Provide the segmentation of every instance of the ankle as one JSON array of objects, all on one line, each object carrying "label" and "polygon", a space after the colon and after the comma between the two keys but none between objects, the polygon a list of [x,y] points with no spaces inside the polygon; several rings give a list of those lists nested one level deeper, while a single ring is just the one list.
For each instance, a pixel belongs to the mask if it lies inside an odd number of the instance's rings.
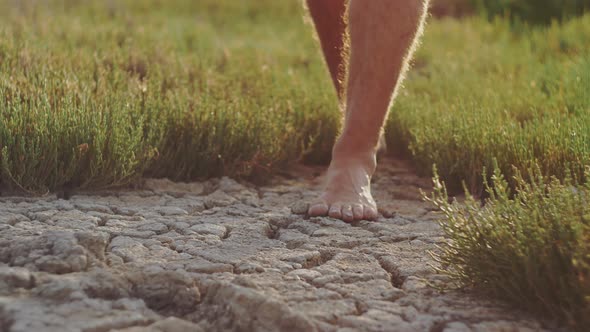
[{"label": "ankle", "polygon": [[351,144],[346,144],[346,142],[339,139],[335,144],[332,153],[332,165],[348,166],[353,165],[360,166],[372,174],[376,167],[376,153],[377,149],[374,147],[362,147],[361,145]]}]

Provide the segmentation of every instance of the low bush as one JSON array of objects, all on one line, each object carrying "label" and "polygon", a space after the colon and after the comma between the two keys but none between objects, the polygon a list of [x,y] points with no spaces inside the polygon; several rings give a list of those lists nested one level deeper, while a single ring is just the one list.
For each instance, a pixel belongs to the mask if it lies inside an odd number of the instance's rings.
[{"label": "low bush", "polygon": [[431,23],[401,93],[392,110],[387,129],[388,146],[396,153],[404,153],[413,159],[418,170],[425,175],[430,175],[431,165],[436,163],[440,175],[452,191],[460,190],[462,180],[473,193],[482,193],[482,169],[492,169],[494,159],[513,187],[513,166],[524,173],[534,164],[538,164],[545,175],[554,175],[561,179],[570,171],[583,180],[585,166],[590,164],[590,15],[569,21],[562,26],[527,29],[516,35],[507,21],[484,23],[478,18],[465,19],[460,22],[449,20]]},{"label": "low bush", "polygon": [[302,5],[296,1],[281,3],[267,0],[248,3],[232,1],[108,1],[96,0],[80,2],[53,0],[47,1],[1,2],[0,8],[0,187],[38,193],[65,188],[97,188],[127,184],[141,176],[165,176],[178,181],[222,175],[257,177],[298,160],[308,151],[308,160],[325,160],[338,129],[338,111],[335,97],[309,26],[302,24]]},{"label": "low bush", "polygon": [[464,285],[477,287],[496,297],[507,300],[527,310],[537,312],[547,318],[557,319],[580,331],[585,331],[590,324],[590,203],[590,184],[580,185],[569,176],[562,182],[554,177],[543,177],[537,167],[529,172],[530,177],[526,178],[517,172],[515,177],[516,189],[512,192],[500,169],[496,170],[487,189],[490,196],[483,205],[467,192],[467,197],[464,203],[450,202],[446,189],[438,177],[434,177],[435,191],[429,199],[444,213],[445,219],[440,223],[450,242],[441,246],[441,251],[436,255],[444,270]]}]

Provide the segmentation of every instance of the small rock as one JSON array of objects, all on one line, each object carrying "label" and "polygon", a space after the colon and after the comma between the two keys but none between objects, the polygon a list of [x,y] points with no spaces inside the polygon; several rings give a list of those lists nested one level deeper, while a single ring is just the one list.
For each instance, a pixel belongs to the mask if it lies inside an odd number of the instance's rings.
[{"label": "small rock", "polygon": [[298,276],[299,277],[307,281],[311,281],[321,276],[321,273],[317,271],[308,269],[300,269],[289,272],[289,274]]},{"label": "small rock", "polygon": [[421,246],[425,245],[425,242],[421,240],[417,239],[410,241],[410,245],[417,246]]},{"label": "small rock", "polygon": [[234,272],[239,274],[246,273],[246,274],[253,273],[260,273],[265,271],[265,269],[261,266],[257,264],[249,262],[245,262],[240,264],[235,268]]},{"label": "small rock", "polygon": [[321,253],[318,251],[296,251],[294,250],[290,252],[281,256],[280,258],[281,260],[300,264],[300,269],[301,265],[313,264],[321,261]]},{"label": "small rock", "polygon": [[397,288],[393,288],[388,290],[381,293],[381,294],[385,300],[391,301],[395,301],[405,296],[406,295],[405,291],[402,290]]},{"label": "small rock", "polygon": [[119,215],[129,216],[133,216],[138,213],[139,210],[136,208],[124,206],[123,207],[119,206],[117,206],[112,208],[113,212]]},{"label": "small rock", "polygon": [[426,288],[427,286],[426,282],[422,279],[414,276],[411,276],[407,277],[402,286],[402,289],[409,292],[412,292],[420,290]]},{"label": "small rock", "polygon": [[27,217],[21,214],[7,213],[3,213],[5,214],[0,215],[0,224],[6,224],[12,226],[20,222],[27,221],[31,221]]},{"label": "small rock", "polygon": [[163,216],[171,216],[188,215],[187,211],[178,207],[168,206],[157,207],[156,211],[162,215]]},{"label": "small rock", "polygon": [[164,178],[162,179],[146,179],[144,182],[144,187],[147,189],[152,190],[156,192],[162,192],[166,193],[173,194],[172,196],[177,196],[177,194],[184,194],[189,193],[193,194],[198,195],[202,194],[204,190],[204,185],[198,182],[186,183],[169,181],[171,180]]},{"label": "small rock", "polygon": [[94,211],[103,213],[108,214],[113,214],[113,211],[108,207],[103,205],[90,203],[75,203],[74,206],[79,210],[85,212]]},{"label": "small rock", "polygon": [[247,189],[236,181],[228,177],[225,176],[220,179],[217,190],[219,190],[226,193],[234,193],[242,191]]},{"label": "small rock", "polygon": [[140,231],[151,231],[157,233],[155,234],[160,234],[168,231],[168,227],[164,224],[160,223],[148,223],[150,224],[145,224],[138,227],[137,229]]},{"label": "small rock", "polygon": [[112,307],[115,309],[134,311],[142,311],[147,310],[145,303],[142,299],[137,299],[123,298],[113,302]]},{"label": "small rock", "polygon": [[342,277],[338,275],[327,275],[325,276],[318,277],[314,279],[313,278],[312,284],[316,286],[317,287],[324,287],[326,284],[334,282],[342,282]]},{"label": "small rock", "polygon": [[297,201],[290,205],[291,212],[294,214],[302,215],[307,214],[309,207],[309,203],[302,201]]},{"label": "small rock", "polygon": [[181,315],[193,312],[200,301],[201,297],[200,292],[193,280],[185,273],[181,273],[173,271],[157,271],[153,272],[137,271],[126,276],[135,287],[133,288],[134,296],[143,299],[149,308],[163,313],[170,312],[177,315]]},{"label": "small rock", "polygon": [[241,275],[236,277],[235,277],[232,282],[234,284],[249,288],[255,289],[259,289],[258,285],[251,279],[247,277]]},{"label": "small rock", "polygon": [[205,332],[200,326],[188,321],[184,320],[174,317],[170,317],[163,320],[157,322],[147,327],[141,327],[137,330],[129,331],[125,330],[125,332],[190,332]]},{"label": "small rock", "polygon": [[41,222],[45,222],[59,212],[58,210],[44,210],[46,211],[41,211],[28,213],[29,217],[31,220],[35,220]]},{"label": "small rock", "polygon": [[190,227],[189,229],[195,231],[196,233],[205,235],[208,234],[214,235],[220,238],[224,236],[225,235],[227,231],[226,227],[220,225],[214,224],[210,224],[206,223],[204,224],[197,224]]},{"label": "small rock", "polygon": [[20,288],[29,289],[33,287],[35,283],[34,279],[32,275],[28,270],[24,268],[14,267],[0,266],[0,294],[9,294],[13,289]]},{"label": "small rock", "polygon": [[237,200],[223,191],[218,190],[205,197],[204,202],[206,208],[211,209],[215,207],[223,207],[228,206],[234,204]]}]

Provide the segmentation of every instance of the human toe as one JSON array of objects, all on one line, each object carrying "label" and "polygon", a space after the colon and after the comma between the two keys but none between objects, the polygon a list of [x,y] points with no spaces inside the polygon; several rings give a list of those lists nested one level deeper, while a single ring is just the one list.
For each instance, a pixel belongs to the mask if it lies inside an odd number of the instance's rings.
[{"label": "human toe", "polygon": [[308,214],[311,216],[324,216],[328,214],[329,209],[328,205],[324,202],[316,202],[311,204],[308,210]]},{"label": "human toe", "polygon": [[344,205],[341,210],[342,212],[342,220],[346,222],[350,222],[354,221],[354,214],[351,205]]},{"label": "human toe", "polygon": [[364,219],[373,221],[378,219],[378,215],[379,216],[376,208],[375,207],[365,206],[364,207]]},{"label": "human toe", "polygon": [[354,220],[358,221],[363,219],[364,217],[364,208],[362,204],[354,204],[352,207],[353,216]]},{"label": "human toe", "polygon": [[337,203],[335,203],[330,206],[328,214],[330,217],[340,219],[342,218],[342,205]]}]

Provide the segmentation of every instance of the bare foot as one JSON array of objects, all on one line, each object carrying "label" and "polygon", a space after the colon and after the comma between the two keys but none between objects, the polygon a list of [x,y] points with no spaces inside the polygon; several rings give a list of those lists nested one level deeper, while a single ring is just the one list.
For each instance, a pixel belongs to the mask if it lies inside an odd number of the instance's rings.
[{"label": "bare foot", "polygon": [[334,157],[327,172],[327,183],[323,194],[314,202],[310,206],[308,212],[310,216],[328,216],[348,222],[359,220],[374,220],[378,218],[377,206],[371,194],[370,186],[370,182],[376,166],[376,162],[374,152],[365,157],[361,158],[357,156]]}]

